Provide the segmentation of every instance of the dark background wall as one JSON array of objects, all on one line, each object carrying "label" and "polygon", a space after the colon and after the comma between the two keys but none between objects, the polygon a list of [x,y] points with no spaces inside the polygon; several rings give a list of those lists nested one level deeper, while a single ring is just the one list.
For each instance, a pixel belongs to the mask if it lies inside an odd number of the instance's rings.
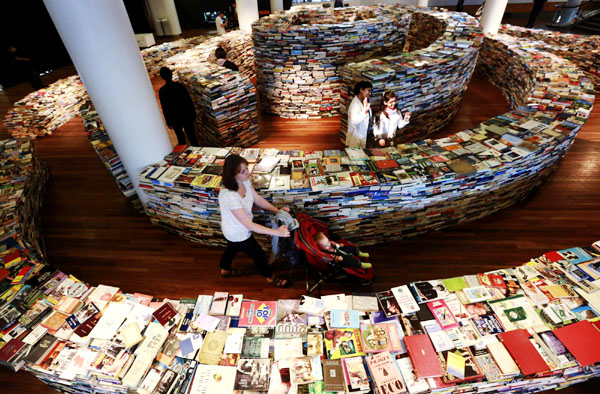
[{"label": "dark background wall", "polygon": [[[20,70],[16,69],[8,63],[7,56],[8,45],[13,45],[24,49],[30,56],[39,72],[50,71],[72,63],[66,50],[42,1],[38,0],[5,0],[0,2],[0,14],[3,20],[0,24],[0,84],[7,87],[26,81]],[[214,27],[211,23],[203,22],[203,13],[208,12],[214,12],[227,9],[236,0],[174,0],[182,29],[191,29],[209,27]],[[149,14],[146,7],[145,0],[123,0],[135,33],[147,33],[153,31]],[[258,0],[260,11],[269,9],[269,0]],[[119,1],[117,0],[99,0],[103,1]]]}]

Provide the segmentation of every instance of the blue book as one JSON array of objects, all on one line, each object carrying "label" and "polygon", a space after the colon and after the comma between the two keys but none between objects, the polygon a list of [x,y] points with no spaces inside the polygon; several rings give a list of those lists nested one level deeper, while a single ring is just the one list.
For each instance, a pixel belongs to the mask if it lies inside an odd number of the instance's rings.
[{"label": "blue book", "polygon": [[330,319],[330,324],[331,328],[351,328],[358,329],[360,326],[359,315],[358,311],[354,310],[337,310],[333,309],[335,310],[331,310]]}]

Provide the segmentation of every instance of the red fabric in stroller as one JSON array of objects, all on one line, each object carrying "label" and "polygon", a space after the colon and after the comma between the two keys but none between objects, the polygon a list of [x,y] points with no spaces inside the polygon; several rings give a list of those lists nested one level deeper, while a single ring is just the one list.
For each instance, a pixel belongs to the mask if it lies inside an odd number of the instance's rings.
[{"label": "red fabric in stroller", "polygon": [[[323,232],[327,237],[343,245],[355,246],[343,238],[337,239],[330,234],[326,223],[301,213],[295,213],[300,226],[295,232],[294,237],[294,242],[297,249],[304,251],[308,263],[312,266],[321,271],[327,271],[332,268],[331,263],[333,262],[334,256],[327,252],[320,249],[314,240],[314,235],[319,232]],[[365,280],[373,280],[373,268],[366,269],[342,267],[348,275]]]}]

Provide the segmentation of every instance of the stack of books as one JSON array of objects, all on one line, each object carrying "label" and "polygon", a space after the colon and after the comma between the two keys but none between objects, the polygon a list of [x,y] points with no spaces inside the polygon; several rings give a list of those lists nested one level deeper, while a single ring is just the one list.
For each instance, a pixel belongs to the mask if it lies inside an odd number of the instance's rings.
[{"label": "stack of books", "polygon": [[[254,74],[254,59],[250,34],[239,31],[233,31],[203,42],[195,47],[167,59],[167,63],[172,70],[177,73],[180,82],[188,88],[196,109],[196,130],[201,140],[216,146],[250,146],[258,141],[258,116],[256,98],[256,89],[250,79]],[[217,65],[214,53],[218,45],[226,49],[228,58],[241,68],[239,73]]]},{"label": "stack of books", "polygon": [[160,67],[167,66],[166,59],[168,58],[192,48],[198,45],[208,38],[205,36],[199,36],[160,44],[141,50],[142,58],[150,77],[155,77],[159,75]]},{"label": "stack of books", "polygon": [[78,75],[59,80],[43,89],[31,93],[22,99],[14,103],[14,107],[10,109],[4,119],[4,123],[9,133],[16,138],[29,138],[34,139],[41,136],[48,135],[77,115],[79,108],[88,95]]},{"label": "stack of books", "polygon": [[[478,219],[507,207],[526,197],[530,191],[539,186],[559,163],[588,117],[594,102],[590,80],[571,63],[552,54],[536,51],[508,36],[500,36],[494,40],[486,38],[482,47],[481,67],[513,104],[514,110],[488,120],[470,129],[436,140],[425,140],[390,148],[365,150],[357,149],[318,151],[193,147],[171,153],[163,161],[145,169],[140,176],[140,185],[149,196],[147,211],[154,223],[191,240],[210,245],[224,245],[220,230],[220,214],[217,200],[223,161],[228,154],[237,153],[249,159],[254,185],[260,194],[278,206],[288,205],[299,211],[326,221],[340,235],[362,245],[372,244],[405,238],[458,223]],[[268,216],[257,213],[256,219],[268,222]]]},{"label": "stack of books", "polygon": [[600,91],[600,36],[596,35],[579,35],[539,29],[530,29],[506,24],[501,27],[500,32],[517,37],[531,40],[542,41],[550,46],[543,46],[542,50],[551,52],[559,56],[569,60],[586,72],[595,85],[596,92]]},{"label": "stack of books", "polygon": [[[287,118],[320,118],[338,114],[340,109],[340,92],[342,87],[339,68],[349,62],[401,52],[404,47],[411,14],[406,9],[393,6],[373,6],[367,7],[338,9],[309,7],[297,7],[261,18],[253,24],[253,36],[256,59],[257,83],[262,110]],[[371,17],[351,22],[359,11],[372,13]]]},{"label": "stack of books", "polygon": [[91,101],[87,100],[80,108],[80,115],[83,121],[85,130],[88,140],[103,163],[113,176],[123,194],[138,212],[143,212],[144,208],[124,167],[100,118]]},{"label": "stack of books", "polygon": [[467,88],[476,64],[480,44],[483,37],[478,21],[465,13],[445,12],[434,10],[423,10],[412,13],[408,43],[411,53],[396,52],[391,55],[348,64],[341,68],[342,87],[341,100],[342,127],[340,133],[341,142],[345,142],[348,125],[348,108],[354,96],[353,88],[357,82],[365,80],[373,84],[371,107],[375,113],[380,106],[384,91],[389,90],[396,92],[397,108],[403,112],[412,112],[410,123],[397,134],[395,143],[415,141],[426,138],[446,126],[457,113],[462,97]]},{"label": "stack of books", "polygon": [[246,391],[279,393],[316,392],[357,393],[495,392],[528,393],[565,387],[600,376],[600,240],[591,245],[547,252],[520,266],[455,277],[405,283],[379,292],[325,295],[319,298],[304,295],[297,299],[256,299],[241,294],[218,291],[177,299],[157,299],[150,294],[128,293],[109,285],[91,285],[47,265],[28,260],[17,269],[2,269],[0,303],[0,364],[14,371],[23,369],[62,393],[229,393]]},{"label": "stack of books", "polygon": [[[18,274],[29,275],[34,273],[23,269],[28,263],[36,266],[45,262],[43,243],[40,234],[39,211],[43,201],[43,193],[48,176],[48,169],[41,161],[33,147],[32,141],[8,139],[0,141],[0,174],[2,181],[2,198],[0,204],[0,215],[2,222],[0,229],[0,276],[1,280],[0,293],[4,294],[12,283],[4,283],[4,278],[8,275]],[[6,298],[0,297],[0,302],[4,302]]]}]

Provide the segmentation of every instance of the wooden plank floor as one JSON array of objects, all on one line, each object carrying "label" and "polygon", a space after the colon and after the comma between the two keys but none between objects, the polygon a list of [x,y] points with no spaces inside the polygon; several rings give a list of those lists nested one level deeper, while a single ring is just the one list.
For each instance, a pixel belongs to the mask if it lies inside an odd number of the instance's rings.
[{"label": "wooden plank floor", "polygon": [[[121,287],[124,291],[149,293],[159,297],[177,298],[222,290],[264,299],[297,298],[303,293],[302,275],[297,272],[295,284],[283,291],[269,286],[255,273],[249,260],[240,257],[236,264],[251,272],[243,278],[220,279],[217,267],[222,250],[193,244],[151,225],[146,217],[135,212],[120,193],[110,173],[105,169],[87,141],[81,120],[76,117],[52,135],[34,141],[41,158],[50,166],[51,176],[44,201],[42,233],[44,237],[49,261],[62,270],[92,284],[104,283]],[[523,202],[480,221],[464,224],[411,239],[369,248],[375,268],[376,280],[369,290],[378,291],[411,281],[477,273],[495,268],[516,266],[547,251],[588,244],[600,238],[600,112],[595,110],[556,172],[544,185]],[[341,147],[338,140],[339,118],[307,121],[295,121],[261,116],[259,147],[318,149]],[[509,109],[506,101],[490,83],[476,74],[466,93],[458,115],[442,135],[462,130]],[[1,393],[50,393],[55,392],[25,373],[13,374],[0,367]],[[0,92],[0,116],[4,116],[9,104],[23,96],[28,87],[22,85]],[[568,393],[596,392],[593,382],[567,389]],[[326,291],[330,293],[356,290],[342,284],[331,284]],[[56,74],[71,75],[67,68]],[[156,89],[162,84],[156,78],[153,82]]]}]

